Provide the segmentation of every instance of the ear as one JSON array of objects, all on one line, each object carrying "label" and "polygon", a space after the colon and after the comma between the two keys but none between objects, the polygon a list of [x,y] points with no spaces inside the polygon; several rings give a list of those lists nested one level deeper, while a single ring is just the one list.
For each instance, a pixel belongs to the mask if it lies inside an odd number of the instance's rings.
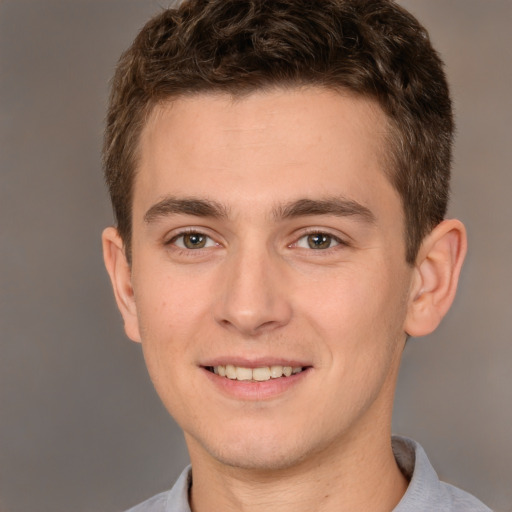
[{"label": "ear", "polygon": [[460,273],[467,249],[467,240],[466,231],[463,224],[454,218],[442,222],[434,228],[430,234],[423,241],[416,260],[407,313],[404,329],[406,333],[412,336],[424,336],[434,331],[450,308],[455,296]]},{"label": "ear", "polygon": [[106,268],[111,280],[116,301],[124,321],[125,332],[130,339],[136,342],[140,342],[140,333],[138,323],[137,312],[131,277],[131,269],[126,257],[123,242],[117,230],[113,227],[108,227],[103,231],[102,235],[103,255]]}]

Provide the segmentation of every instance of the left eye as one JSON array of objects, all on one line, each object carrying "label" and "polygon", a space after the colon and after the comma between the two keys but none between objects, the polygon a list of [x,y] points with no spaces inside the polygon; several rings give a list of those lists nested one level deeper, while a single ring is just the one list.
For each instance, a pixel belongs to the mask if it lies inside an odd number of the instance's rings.
[{"label": "left eye", "polygon": [[302,237],[297,241],[296,246],[302,248],[318,250],[323,250],[328,249],[340,244],[340,241],[331,235],[324,233],[319,232],[317,233],[312,233]]},{"label": "left eye", "polygon": [[198,232],[190,232],[183,234],[179,235],[172,239],[172,243],[178,247],[182,249],[200,249],[214,246],[215,242],[208,236]]}]

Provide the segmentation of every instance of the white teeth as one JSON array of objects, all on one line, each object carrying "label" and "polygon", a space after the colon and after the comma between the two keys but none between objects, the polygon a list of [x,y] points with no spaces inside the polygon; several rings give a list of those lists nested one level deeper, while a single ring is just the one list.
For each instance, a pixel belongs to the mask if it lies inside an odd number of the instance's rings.
[{"label": "white teeth", "polygon": [[261,382],[282,377],[288,377],[303,371],[303,367],[280,366],[276,365],[268,367],[260,367],[252,369],[244,367],[240,367],[229,364],[225,366],[221,365],[213,367],[213,372],[222,377],[226,377],[232,380],[247,381],[253,380]]},{"label": "white teeth", "polygon": [[270,379],[271,377],[270,367],[263,367],[261,368],[256,368],[252,370],[252,376],[253,380],[258,381],[266,381]]},{"label": "white teeth", "polygon": [[283,373],[283,367],[281,366],[271,366],[270,369],[270,374],[272,378],[277,378],[282,377]]},{"label": "white teeth", "polygon": [[226,365],[225,370],[226,377],[230,379],[235,380],[236,378],[236,368],[232,365]]},{"label": "white teeth", "polygon": [[236,367],[236,377],[239,381],[243,380],[247,381],[248,380],[252,380],[253,375],[253,371],[249,368],[240,367]]}]

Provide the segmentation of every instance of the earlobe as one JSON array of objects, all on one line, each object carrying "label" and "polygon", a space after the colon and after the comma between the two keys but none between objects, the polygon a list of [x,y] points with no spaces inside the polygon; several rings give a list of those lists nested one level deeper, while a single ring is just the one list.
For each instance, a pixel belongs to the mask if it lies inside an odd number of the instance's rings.
[{"label": "earlobe", "polygon": [[105,266],[110,277],[116,301],[124,321],[125,332],[130,339],[140,343],[140,337],[135,299],[132,285],[131,274],[131,269],[126,258],[123,242],[117,230],[113,227],[108,227],[103,232],[102,236],[103,254]]},{"label": "earlobe", "polygon": [[434,331],[450,308],[455,296],[460,273],[467,249],[467,240],[466,231],[463,224],[454,218],[442,222],[434,228],[430,234],[425,237],[419,251],[415,266],[414,277],[410,293],[408,310],[404,327],[405,332],[412,336],[424,336]]}]

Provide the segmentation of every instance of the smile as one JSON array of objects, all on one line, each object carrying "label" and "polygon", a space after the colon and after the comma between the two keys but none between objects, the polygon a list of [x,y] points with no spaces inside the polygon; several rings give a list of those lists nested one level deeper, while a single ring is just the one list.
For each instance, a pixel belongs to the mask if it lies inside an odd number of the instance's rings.
[{"label": "smile", "polygon": [[224,377],[228,379],[242,381],[251,381],[262,382],[289,376],[300,373],[305,369],[302,367],[282,366],[278,365],[253,368],[242,367],[228,364],[229,365],[222,365],[206,368],[210,371],[221,377]]}]

